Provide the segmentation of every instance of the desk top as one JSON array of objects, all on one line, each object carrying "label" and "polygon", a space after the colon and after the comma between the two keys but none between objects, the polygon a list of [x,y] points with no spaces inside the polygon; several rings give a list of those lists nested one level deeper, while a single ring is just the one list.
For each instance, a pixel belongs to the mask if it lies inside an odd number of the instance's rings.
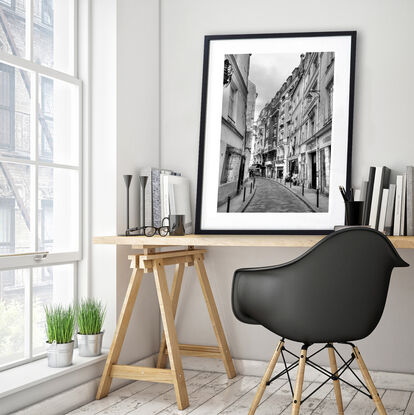
[{"label": "desk top", "polygon": [[[129,245],[136,248],[170,246],[200,246],[241,247],[311,247],[323,238],[326,235],[197,235],[191,234],[183,236],[168,236],[164,237],[156,236],[151,237],[139,236],[97,236],[93,238],[93,243],[98,244]],[[388,237],[396,248],[403,248],[414,249],[414,236],[392,236]]]}]

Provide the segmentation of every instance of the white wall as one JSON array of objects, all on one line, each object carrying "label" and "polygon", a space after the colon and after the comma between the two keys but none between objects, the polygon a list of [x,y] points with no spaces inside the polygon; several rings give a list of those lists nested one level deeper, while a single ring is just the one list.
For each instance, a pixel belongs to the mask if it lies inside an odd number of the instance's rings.
[{"label": "white wall", "polygon": [[[211,34],[351,30],[358,30],[352,183],[357,186],[367,174],[370,165],[385,164],[395,171],[402,171],[407,164],[413,164],[414,144],[410,122],[413,111],[414,85],[411,81],[414,64],[414,26],[412,22],[414,3],[409,0],[351,0],[345,1],[317,0],[313,1],[247,0],[161,0],[161,167],[180,171],[192,180],[192,190],[195,201],[201,93],[203,42],[204,35]],[[263,328],[241,324],[232,315],[230,304],[231,279],[234,269],[242,266],[274,264],[294,258],[304,251],[299,249],[248,249],[219,248],[210,250],[207,256],[207,267],[232,354],[236,358],[269,360],[278,339]],[[414,361],[411,354],[414,347],[413,319],[414,311],[414,281],[412,268],[394,271],[383,318],[375,332],[360,344],[368,365],[372,369],[414,373]],[[214,334],[209,325],[202,297],[195,278],[189,277],[184,279],[183,292],[178,313],[178,335],[183,343],[215,344]],[[402,258],[414,264],[414,252],[401,249]]]},{"label": "white wall", "polygon": [[[92,0],[91,84],[91,235],[110,235],[124,232],[126,227],[125,212],[125,187],[122,174],[134,174],[130,189],[130,226],[138,225],[138,173],[141,166],[158,165],[159,157],[158,140],[153,140],[150,146],[148,137],[158,137],[159,113],[158,87],[159,83],[159,47],[158,2],[150,0]],[[118,315],[121,309],[131,272],[127,258],[128,249],[119,247],[95,245],[91,249],[91,281],[90,294],[102,299],[107,305],[107,314],[105,324],[104,348],[110,346]],[[144,277],[120,358],[121,363],[136,361],[152,354],[158,345],[159,323],[158,311],[153,281]]]}]

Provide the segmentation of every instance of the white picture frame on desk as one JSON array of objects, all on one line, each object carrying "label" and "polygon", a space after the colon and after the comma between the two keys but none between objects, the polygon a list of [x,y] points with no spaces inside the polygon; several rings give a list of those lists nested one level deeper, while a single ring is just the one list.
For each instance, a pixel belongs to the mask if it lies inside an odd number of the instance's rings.
[{"label": "white picture frame on desk", "polygon": [[[202,234],[323,234],[333,231],[335,225],[344,225],[344,204],[338,186],[350,186],[356,32],[323,32],[313,33],[205,36],[205,41],[195,233]],[[281,86],[272,80],[279,66],[287,73],[289,62],[293,65],[290,74]],[[269,97],[268,102],[260,101],[257,96]],[[329,117],[322,113],[329,103]]]}]

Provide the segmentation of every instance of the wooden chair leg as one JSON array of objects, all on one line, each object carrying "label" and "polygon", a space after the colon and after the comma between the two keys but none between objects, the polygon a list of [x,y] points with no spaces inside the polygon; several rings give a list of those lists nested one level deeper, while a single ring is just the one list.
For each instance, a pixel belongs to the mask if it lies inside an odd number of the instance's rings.
[{"label": "wooden chair leg", "polygon": [[[182,263],[176,265],[175,270],[174,277],[171,290],[171,297],[172,309],[174,318],[175,318],[178,302],[182,284],[184,269],[184,264]],[[163,332],[160,347],[157,363],[157,368],[165,368],[166,364],[166,359],[167,357],[165,353],[166,349],[166,343],[165,334],[163,330]]]},{"label": "wooden chair leg", "polygon": [[214,298],[205,268],[204,262],[202,256],[197,255],[195,259],[195,265],[198,276],[210,317],[221,353],[223,362],[229,379],[236,377],[236,373],[230,353],[222,325],[220,319]]},{"label": "wooden chair leg", "polygon": [[103,373],[101,378],[96,397],[98,400],[104,397],[108,394],[111,384],[112,379],[110,375],[112,367],[112,365],[117,363],[125,337],[132,312],[143,275],[143,270],[135,268],[134,267],[130,280],[120,315],[117,324],[111,347],[109,352],[107,358]]},{"label": "wooden chair leg", "polygon": [[379,395],[374,384],[367,368],[357,347],[354,345],[353,349],[358,365],[374,402],[378,412],[381,415],[386,415],[387,413]]},{"label": "wooden chair leg", "polygon": [[306,362],[307,348],[302,348],[300,356],[299,363],[298,371],[296,381],[294,394],[291,413],[293,415],[298,415],[300,410],[301,401],[303,385]]},{"label": "wooden chair leg", "polygon": [[166,278],[164,266],[162,260],[158,259],[153,261],[153,268],[158,298],[160,307],[160,311],[164,328],[166,343],[168,351],[171,369],[173,374],[174,387],[176,396],[178,409],[182,410],[188,407],[189,403],[187,391],[177,337],[174,320],[173,309]]},{"label": "wooden chair leg", "polygon": [[260,403],[268,382],[274,370],[276,364],[279,358],[284,342],[280,340],[276,349],[271,359],[264,375],[260,383],[252,404],[249,411],[248,415],[253,415],[257,408]]},{"label": "wooden chair leg", "polygon": [[[337,406],[339,415],[343,415],[344,413],[343,403],[340,384],[339,378],[335,380],[333,380],[334,390],[336,398]],[[328,347],[330,366],[332,374],[334,374],[338,371],[335,353],[335,351],[330,343],[330,345],[332,347]]]}]

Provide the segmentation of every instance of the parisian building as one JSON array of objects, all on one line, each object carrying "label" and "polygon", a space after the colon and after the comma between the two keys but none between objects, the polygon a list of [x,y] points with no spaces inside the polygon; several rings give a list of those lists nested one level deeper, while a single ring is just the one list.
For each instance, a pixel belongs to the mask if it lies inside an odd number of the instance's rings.
[{"label": "parisian building", "polygon": [[232,68],[223,89],[220,153],[218,203],[219,205],[225,202],[229,196],[232,197],[238,193],[249,174],[249,161],[251,157],[251,148],[253,141],[253,126],[256,95],[256,89],[255,84],[248,80],[249,72],[250,58],[250,54],[240,54],[236,55],[225,55],[224,68]]},{"label": "parisian building", "polygon": [[326,52],[308,53],[301,55],[300,64],[292,72],[272,99],[261,111],[255,123],[255,137],[254,148],[250,162],[250,173],[256,175],[286,181],[292,181],[296,184],[303,185],[307,188],[319,189],[322,194],[329,195],[333,93],[334,53]]}]

